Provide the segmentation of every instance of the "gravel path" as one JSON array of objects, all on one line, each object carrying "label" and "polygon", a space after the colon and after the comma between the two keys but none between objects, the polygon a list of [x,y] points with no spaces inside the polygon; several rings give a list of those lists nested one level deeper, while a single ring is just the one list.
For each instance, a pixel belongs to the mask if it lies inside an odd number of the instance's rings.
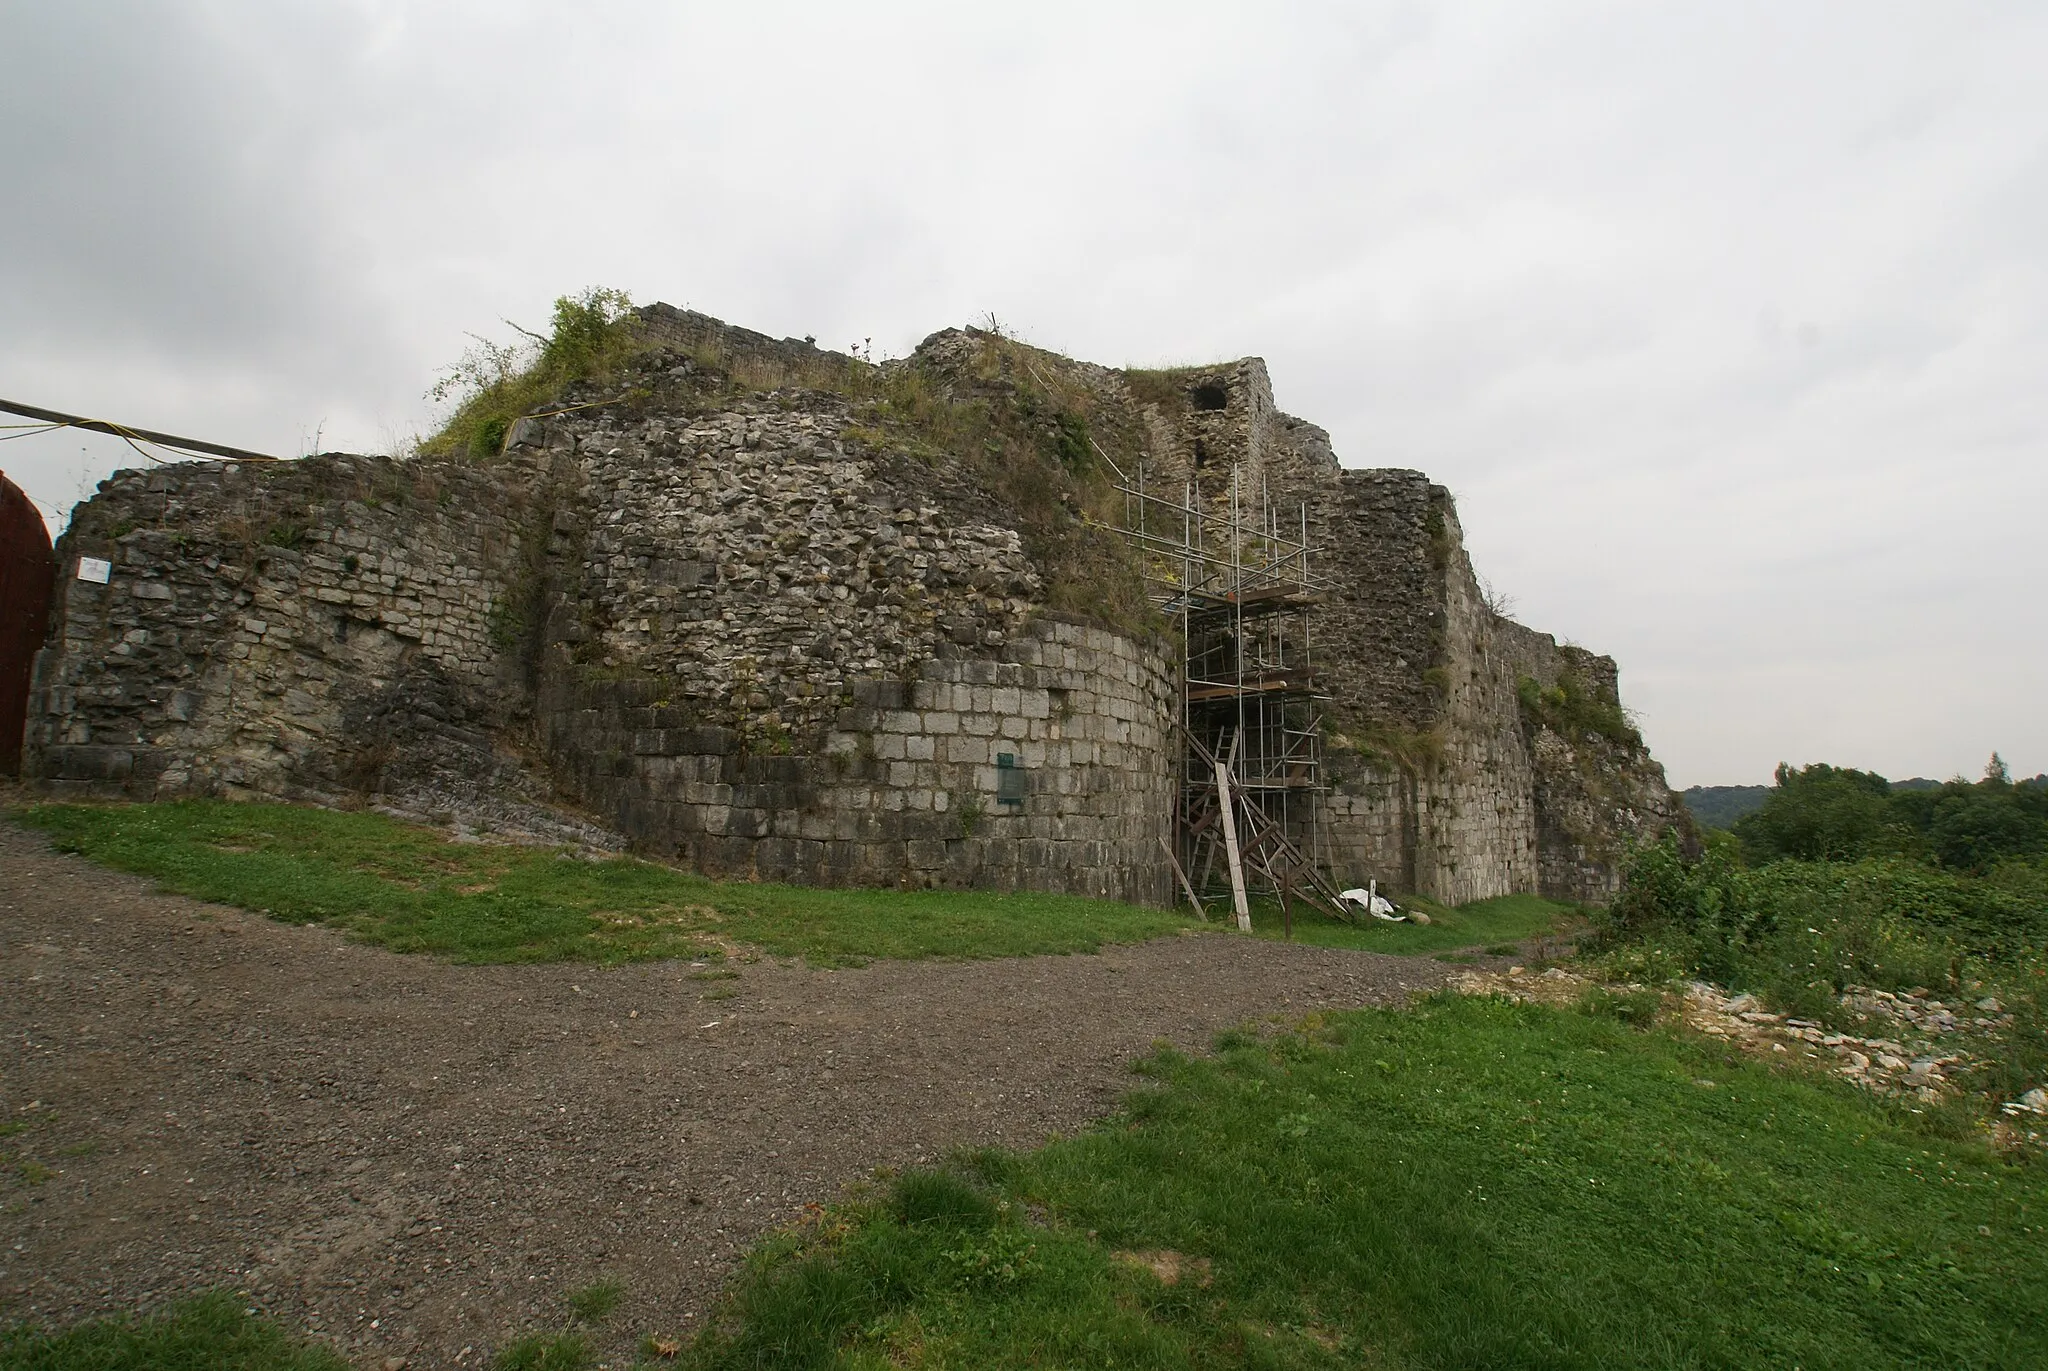
[{"label": "gravel path", "polygon": [[1394,1000],[1447,979],[1442,963],[1197,934],[1077,956],[965,963],[891,963],[827,972],[762,959],[730,979],[706,979],[688,963],[465,968],[350,944],[333,934],[152,892],[146,882],[93,867],[0,820],[0,1121],[28,1125],[0,1142],[0,1318],[57,1322],[144,1306],[219,1284],[240,1287],[290,1326],[312,1328],[361,1365],[477,1366],[511,1334],[560,1321],[564,1290],[610,1276],[628,1292],[606,1329],[614,1365],[640,1333],[686,1333],[754,1237],[879,1166],[915,1164],[961,1144],[1030,1145],[1104,1115],[1131,1083],[1126,1065],[1160,1038],[1198,1050],[1220,1029],[1253,1017]]}]

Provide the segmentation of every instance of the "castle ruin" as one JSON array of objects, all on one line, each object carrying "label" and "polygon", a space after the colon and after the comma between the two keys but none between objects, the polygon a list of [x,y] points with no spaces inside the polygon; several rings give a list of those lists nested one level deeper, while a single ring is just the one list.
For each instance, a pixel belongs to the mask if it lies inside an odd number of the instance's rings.
[{"label": "castle ruin", "polygon": [[[403,459],[329,454],[276,464],[196,462],[118,473],[78,510],[58,547],[59,584],[29,703],[24,772],[47,792],[145,798],[217,795],[376,804],[480,827],[642,851],[714,874],[803,883],[1054,890],[1164,905],[1181,898],[1174,862],[1186,770],[1187,629],[1145,592],[1165,554],[1131,533],[1129,492],[1138,482],[1204,510],[1235,497],[1312,556],[1315,593],[1297,597],[1314,669],[1289,680],[1311,723],[1313,802],[1285,823],[1338,884],[1380,884],[1450,903],[1521,891],[1595,902],[1611,895],[1626,846],[1686,821],[1661,772],[1620,710],[1615,663],[1516,624],[1485,603],[1447,492],[1416,471],[1343,469],[1322,429],[1278,411],[1261,361],[1141,373],[1079,363],[979,330],[947,330],[883,367],[658,305],[637,312],[638,355],[620,373],[575,384],[466,452]],[[105,582],[77,577],[81,557],[112,563]]]}]

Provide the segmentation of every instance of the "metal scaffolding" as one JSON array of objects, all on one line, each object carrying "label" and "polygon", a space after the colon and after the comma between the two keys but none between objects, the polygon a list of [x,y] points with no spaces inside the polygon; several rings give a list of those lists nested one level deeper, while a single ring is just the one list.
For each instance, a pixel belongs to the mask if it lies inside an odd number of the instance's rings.
[{"label": "metal scaffolding", "polygon": [[1322,741],[1324,694],[1313,667],[1310,610],[1330,587],[1312,571],[1305,505],[1283,517],[1260,480],[1255,499],[1233,467],[1227,488],[1204,495],[1198,475],[1183,479],[1177,492],[1149,489],[1142,465],[1133,478],[1117,472],[1126,510],[1119,532],[1142,554],[1151,600],[1179,628],[1184,648],[1178,727],[1183,742],[1172,855],[1183,892],[1205,918],[1214,880],[1222,876],[1239,927],[1250,929],[1248,897],[1254,890],[1277,897],[1291,934],[1292,901],[1300,898],[1341,918],[1351,917],[1329,876]]}]

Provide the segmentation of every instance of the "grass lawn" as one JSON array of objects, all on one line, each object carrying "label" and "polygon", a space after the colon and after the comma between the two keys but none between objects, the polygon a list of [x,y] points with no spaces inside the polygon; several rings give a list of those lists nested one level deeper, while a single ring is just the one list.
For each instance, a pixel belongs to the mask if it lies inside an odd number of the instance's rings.
[{"label": "grass lawn", "polygon": [[1192,926],[1183,914],[1106,901],[1050,894],[809,888],[715,881],[631,857],[590,861],[553,849],[453,842],[441,833],[374,814],[266,804],[186,801],[143,805],[39,804],[13,810],[14,819],[49,833],[59,848],[154,879],[166,891],[258,911],[288,922],[324,923],[391,950],[432,953],[467,962],[615,961],[714,955],[730,941],[833,966],[876,958],[995,957],[1094,951],[1105,943],[1142,941]]},{"label": "grass lawn", "polygon": [[[1581,918],[1577,907],[1531,895],[1508,895],[1451,908],[1413,897],[1401,897],[1401,911],[1422,910],[1432,920],[1428,925],[1388,922],[1362,914],[1356,923],[1340,921],[1301,903],[1295,903],[1292,935],[1299,942],[1404,955],[1423,955],[1468,948],[1502,947],[1566,929]],[[1254,934],[1275,938],[1284,936],[1284,922],[1277,901],[1254,900],[1251,907]]]},{"label": "grass lawn", "polygon": [[[705,1333],[673,1361],[644,1339],[646,1367],[868,1369],[899,1367],[1352,1368],[2040,1368],[2048,1355],[2048,1167],[2003,1160],[1932,1112],[1922,1117],[1823,1077],[1738,1056],[1724,1045],[1572,1009],[1442,994],[1412,1008],[1311,1016],[1281,1034],[1225,1033],[1213,1059],[1156,1054],[1122,1111],[1087,1133],[1025,1154],[985,1151],[895,1178],[760,1245]],[[186,1304],[153,1321],[103,1320],[56,1334],[0,1326],[3,1371],[141,1371],[145,1368],[328,1371],[340,1363],[253,1317],[225,1294]],[[595,1354],[578,1327],[514,1341],[492,1365],[585,1371]]]},{"label": "grass lawn", "polygon": [[1720,1047],[1571,1010],[1444,995],[1413,1009],[1333,1015],[1273,1040],[1227,1034],[1214,1061],[1157,1056],[1125,1113],[1086,1135],[1027,1154],[976,1153],[950,1172],[906,1175],[884,1197],[843,1207],[763,1248],[736,1288],[722,1324],[685,1357],[702,1368],[927,1366],[1334,1367],[2014,1367],[2048,1366],[2048,1169],[2007,1163],[1847,1087],[1740,1059]]},{"label": "grass lawn", "polygon": [[26,1325],[0,1326],[0,1369],[7,1371],[348,1371],[348,1363],[321,1347],[294,1339],[269,1321],[251,1316],[231,1293],[218,1292],[176,1305],[150,1318],[97,1320],[54,1334]]}]

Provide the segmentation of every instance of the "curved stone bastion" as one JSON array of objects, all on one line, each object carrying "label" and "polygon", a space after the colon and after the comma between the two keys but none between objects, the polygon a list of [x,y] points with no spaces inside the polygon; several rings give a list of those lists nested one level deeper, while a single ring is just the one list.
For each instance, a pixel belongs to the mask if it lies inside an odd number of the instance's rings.
[{"label": "curved stone bastion", "polygon": [[[638,316],[640,350],[624,373],[574,385],[493,434],[488,450],[399,458],[331,454],[272,464],[205,462],[118,473],[77,511],[58,548],[60,580],[30,705],[25,771],[45,791],[157,798],[217,794],[372,804],[517,834],[643,850],[719,874],[801,882],[1042,889],[1167,904],[1176,897],[1168,850],[1179,783],[1179,647],[1114,536],[1102,472],[1136,469],[1213,492],[1222,472],[1296,510],[1335,588],[1314,610],[1332,782],[1323,841],[1339,876],[1459,900],[1523,890],[1600,899],[1626,844],[1684,820],[1658,769],[1620,714],[1614,664],[1504,620],[1479,595],[1447,493],[1416,472],[1342,470],[1321,430],[1278,412],[1258,360],[1166,373],[1117,372],[956,329],[884,368],[655,305]],[[111,564],[105,581],[78,577],[83,557]]]}]

